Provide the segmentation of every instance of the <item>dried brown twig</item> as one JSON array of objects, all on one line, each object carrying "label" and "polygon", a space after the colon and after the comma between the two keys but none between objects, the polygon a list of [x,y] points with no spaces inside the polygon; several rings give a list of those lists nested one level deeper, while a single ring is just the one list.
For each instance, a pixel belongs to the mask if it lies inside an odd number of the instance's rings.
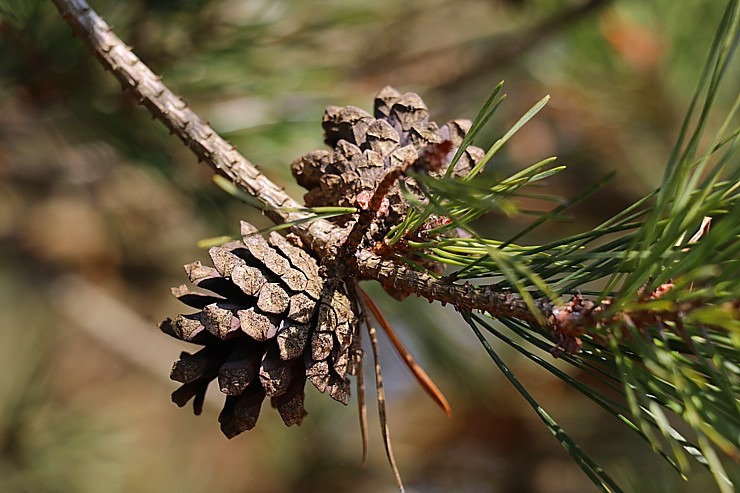
[{"label": "dried brown twig", "polygon": [[[349,252],[340,251],[348,244],[348,230],[322,219],[301,222],[308,214],[294,211],[302,206],[266,177],[233,146],[223,139],[182,100],[170,91],[162,82],[113,32],[111,27],[91,9],[85,0],[52,0],[64,18],[105,68],[114,74],[125,90],[130,90],[145,107],[173,133],[177,135],[199,159],[264,205],[265,214],[277,223],[292,222],[291,230],[298,235],[305,246],[324,259],[341,257],[344,277],[353,277],[359,280],[374,280],[397,293],[412,294],[453,306],[460,311],[482,311],[494,317],[515,319],[534,325],[544,325],[558,340],[558,347],[570,352],[577,350],[579,336],[588,331],[593,333],[601,327],[634,317],[632,313],[612,313],[604,317],[613,300],[607,299],[598,305],[576,296],[564,303],[542,298],[536,301],[537,313],[533,313],[522,298],[516,293],[499,291],[490,286],[479,286],[451,284],[377,254],[370,249],[364,248]],[[670,319],[671,313],[651,313],[651,318]],[[367,210],[368,216],[374,215],[374,210]],[[358,228],[358,236],[365,228]],[[379,201],[384,194],[378,194]]]},{"label": "dried brown twig", "polygon": [[[401,296],[414,294],[425,299],[453,305],[459,312],[479,311],[489,313],[492,317],[515,319],[534,325],[542,325],[553,334],[556,344],[553,352],[556,356],[559,351],[576,352],[580,347],[579,337],[588,331],[592,332],[604,322],[619,320],[621,314],[614,314],[607,320],[599,320],[611,303],[608,299],[598,305],[576,296],[564,304],[543,298],[536,301],[537,313],[533,313],[523,298],[516,293],[499,291],[491,287],[449,283],[383,256],[368,248],[355,248],[367,225],[377,214],[378,204],[383,198],[382,190],[376,190],[372,207],[362,211],[351,232],[323,219],[299,221],[308,217],[306,213],[294,212],[302,206],[266,177],[232,145],[222,138],[163,83],[113,32],[111,27],[91,9],[85,0],[52,0],[64,18],[106,69],[111,71],[121,83],[124,90],[132,91],[140,104],[144,106],[173,133],[177,135],[202,162],[264,205],[265,214],[277,223],[290,222],[292,231],[300,238],[303,244],[324,260],[328,266],[340,267],[340,278],[379,281],[387,290]],[[400,176],[400,170],[392,170],[383,182],[387,187]]]},{"label": "dried brown twig", "polygon": [[[266,215],[277,223],[292,222],[308,217],[305,213],[285,211],[302,206],[267,178],[233,146],[217,134],[210,125],[189,108],[186,103],[163,84],[160,77],[153,73],[115,34],[110,26],[92,10],[85,0],[52,0],[64,18],[106,69],[111,71],[121,83],[124,89],[132,92],[140,104],[144,106],[173,133],[179,137],[198,158],[238,187],[264,204]],[[489,288],[447,284],[366,250],[357,251],[352,263],[356,274],[362,279],[372,279],[433,301],[452,304],[462,310],[481,310],[497,317],[509,317],[533,322],[537,320],[520,297],[512,293],[497,293]],[[336,254],[338,247],[344,243],[347,234],[345,230],[325,220],[318,219],[292,225],[291,230],[299,236],[305,245],[323,258]],[[547,319],[550,305],[542,302],[543,314]]]},{"label": "dried brown twig", "polygon": [[[630,314],[611,314],[608,319],[600,320],[610,305],[609,299],[597,305],[577,296],[564,304],[543,298],[536,302],[538,313],[533,313],[520,295],[510,292],[501,292],[489,286],[451,284],[380,255],[367,248],[346,251],[349,231],[321,218],[299,223],[308,214],[294,211],[302,206],[266,177],[233,146],[223,139],[182,100],[170,91],[162,82],[113,32],[111,27],[91,9],[85,0],[52,0],[74,31],[85,43],[106,69],[111,71],[127,90],[173,133],[177,135],[199,159],[264,205],[265,214],[277,223],[292,222],[291,230],[300,237],[304,245],[324,259],[340,258],[343,264],[343,277],[353,277],[359,280],[374,280],[397,293],[412,294],[453,306],[460,311],[482,311],[494,317],[515,319],[535,325],[542,325],[539,321],[544,320],[545,328],[551,331],[558,342],[556,350],[577,351],[580,343],[578,337],[602,325],[629,318]],[[671,314],[652,313],[652,317],[663,318]],[[364,212],[375,215],[372,209]],[[365,228],[356,228],[360,234]],[[378,194],[379,201],[384,194]]]}]

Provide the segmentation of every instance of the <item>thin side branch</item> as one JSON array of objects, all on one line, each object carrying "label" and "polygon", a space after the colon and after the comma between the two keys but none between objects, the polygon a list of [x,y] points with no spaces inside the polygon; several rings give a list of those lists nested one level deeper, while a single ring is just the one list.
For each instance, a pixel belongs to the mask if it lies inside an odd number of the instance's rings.
[{"label": "thin side branch", "polygon": [[[426,273],[414,271],[409,267],[378,256],[366,250],[361,250],[356,254],[358,275],[364,279],[373,279],[395,290],[423,297],[431,302],[438,301],[444,304],[453,304],[458,310],[469,311],[478,310],[490,313],[494,317],[516,318],[527,322],[536,323],[537,317],[531,313],[524,300],[517,294],[509,292],[497,292],[487,286],[481,286],[446,284]],[[544,301],[539,303],[541,312],[546,318],[552,311],[551,305]]]}]

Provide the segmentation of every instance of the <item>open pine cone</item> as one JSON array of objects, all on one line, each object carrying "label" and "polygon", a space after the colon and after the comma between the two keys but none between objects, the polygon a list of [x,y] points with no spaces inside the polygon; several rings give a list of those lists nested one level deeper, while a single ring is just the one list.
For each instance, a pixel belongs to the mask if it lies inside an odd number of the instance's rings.
[{"label": "open pine cone", "polygon": [[[288,426],[301,423],[306,414],[304,407],[304,386],[307,379],[321,392],[327,391],[332,398],[347,405],[350,393],[348,375],[354,375],[362,361],[355,300],[349,300],[343,279],[322,279],[316,259],[274,231],[266,241],[251,224],[242,222],[242,240],[209,249],[213,268],[197,262],[184,266],[191,282],[212,294],[192,292],[185,285],[173,289],[173,294],[186,304],[200,311],[163,321],[160,330],[178,339],[205,346],[193,355],[184,351],[171,370],[171,378],[183,384],[172,394],[173,401],[181,407],[194,398],[194,412],[199,415],[208,385],[215,379],[227,399],[219,418],[223,433],[230,438],[254,427],[266,396]],[[434,176],[443,176],[470,126],[470,121],[456,120],[439,127],[428,119],[430,114],[419,96],[412,93],[401,94],[387,86],[375,98],[375,118],[357,107],[328,107],[323,118],[325,141],[334,151],[312,151],[291,164],[297,182],[309,190],[305,197],[306,206],[357,206],[361,200],[369,200],[388,170],[405,163],[424,161],[431,147],[445,149],[438,165],[421,167]],[[381,234],[401,221],[410,205],[395,182],[384,197],[383,211],[378,211],[365,237],[375,241],[374,232]],[[453,175],[466,175],[484,154],[480,148],[469,146],[454,168]],[[403,177],[407,189],[421,196],[412,179]],[[354,219],[352,215],[333,219],[342,225]],[[425,264],[422,258],[418,262],[432,270],[439,266]],[[386,288],[392,294],[400,298],[405,295]]]},{"label": "open pine cone", "polygon": [[[341,107],[331,106],[326,109],[322,121],[327,145],[331,146],[334,151],[318,150],[309,153],[292,162],[292,171],[298,183],[309,191],[303,196],[307,207],[328,206],[355,207],[362,193],[372,195],[379,181],[388,170],[405,162],[421,159],[429,146],[449,141],[451,145],[440,168],[429,171],[432,176],[443,176],[471,124],[469,120],[454,120],[440,127],[429,119],[429,111],[421,98],[415,93],[402,94],[387,85],[376,97],[374,104],[374,117],[363,110],[353,106]],[[396,225],[402,220],[409,206],[399,187],[396,183],[386,195],[388,212],[384,216],[385,227]],[[484,150],[469,145],[454,167],[453,176],[465,176],[484,155]],[[339,216],[333,220],[342,223],[352,220],[351,216]],[[405,183],[410,191],[415,192],[413,180],[407,179]]]},{"label": "open pine cone", "polygon": [[174,402],[182,407],[194,396],[194,411],[199,415],[208,384],[216,378],[220,389],[227,397],[219,419],[222,431],[230,438],[255,426],[263,400],[268,397],[287,425],[300,424],[306,413],[304,406],[304,385],[307,378],[322,392],[327,391],[332,398],[345,404],[349,401],[349,375],[354,374],[358,363],[357,319],[349,299],[341,290],[332,288],[320,278],[317,262],[303,250],[293,245],[283,236],[274,231],[266,241],[251,224],[242,222],[243,240],[211,248],[209,252],[214,268],[196,262],[185,266],[190,282],[214,294],[192,292],[184,285],[173,289],[173,294],[184,303],[200,310],[196,313],[165,320],[160,326],[162,331],[178,339],[205,346],[194,354],[183,352],[171,370],[171,378],[183,384],[172,396]]}]

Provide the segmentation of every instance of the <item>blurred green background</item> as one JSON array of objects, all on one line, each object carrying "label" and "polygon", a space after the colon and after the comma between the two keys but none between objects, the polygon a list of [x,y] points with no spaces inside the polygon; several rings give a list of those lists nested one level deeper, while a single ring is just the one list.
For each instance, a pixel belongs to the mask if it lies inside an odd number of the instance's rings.
[{"label": "blurred green background", "polygon": [[[265,409],[256,429],[228,442],[217,429],[218,400],[208,402],[204,416],[196,417],[170,403],[169,368],[185,344],[170,340],[155,328],[159,320],[183,310],[168,291],[186,279],[180,265],[207,256],[195,246],[199,239],[237,232],[239,218],[267,226],[266,219],[213,186],[209,171],[147,114],[88,53],[48,0],[0,0],[0,279],[0,492],[259,492],[394,491],[369,390],[371,462],[362,469],[355,401],[346,409],[307,386],[309,417],[300,428],[285,429],[276,413]],[[298,198],[302,192],[290,177],[288,164],[302,153],[323,147],[320,120],[326,104],[353,104],[370,110],[374,94],[385,84],[420,93],[438,122],[457,117],[473,118],[490,90],[503,78],[508,99],[477,144],[485,148],[544,94],[552,94],[550,105],[509,144],[496,166],[512,171],[555,154],[569,169],[550,182],[549,191],[568,198],[615,169],[617,179],[572,213],[571,221],[541,228],[528,239],[533,242],[589,228],[657,186],[725,3],[718,0],[379,0],[374,2],[273,0],[95,0],[93,5],[163,80],[273,179]],[[372,289],[396,329],[451,401],[454,416],[448,420],[423,394],[387,344],[380,346],[389,396],[389,420],[399,465],[409,492],[584,492],[594,487],[492,365],[470,331],[453,312],[415,299],[399,303]],[[713,491],[716,487],[708,474],[697,466],[686,484],[641,441],[558,380],[503,349],[503,355],[548,411],[631,492]],[[526,218],[488,217],[488,235],[505,237],[526,222]]]}]

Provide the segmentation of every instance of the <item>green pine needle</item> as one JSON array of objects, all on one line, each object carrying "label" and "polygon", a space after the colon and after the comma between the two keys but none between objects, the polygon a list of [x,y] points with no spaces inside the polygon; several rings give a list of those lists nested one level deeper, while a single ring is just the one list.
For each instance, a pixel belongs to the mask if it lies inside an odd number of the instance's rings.
[{"label": "green pine needle", "polygon": [[602,492],[621,493],[622,491],[613,479],[593,460],[575,442],[539,404],[519,381],[486,339],[469,314],[463,314],[463,317],[470,326],[487,352],[498,368],[535,411],[545,425],[584,472]]}]

